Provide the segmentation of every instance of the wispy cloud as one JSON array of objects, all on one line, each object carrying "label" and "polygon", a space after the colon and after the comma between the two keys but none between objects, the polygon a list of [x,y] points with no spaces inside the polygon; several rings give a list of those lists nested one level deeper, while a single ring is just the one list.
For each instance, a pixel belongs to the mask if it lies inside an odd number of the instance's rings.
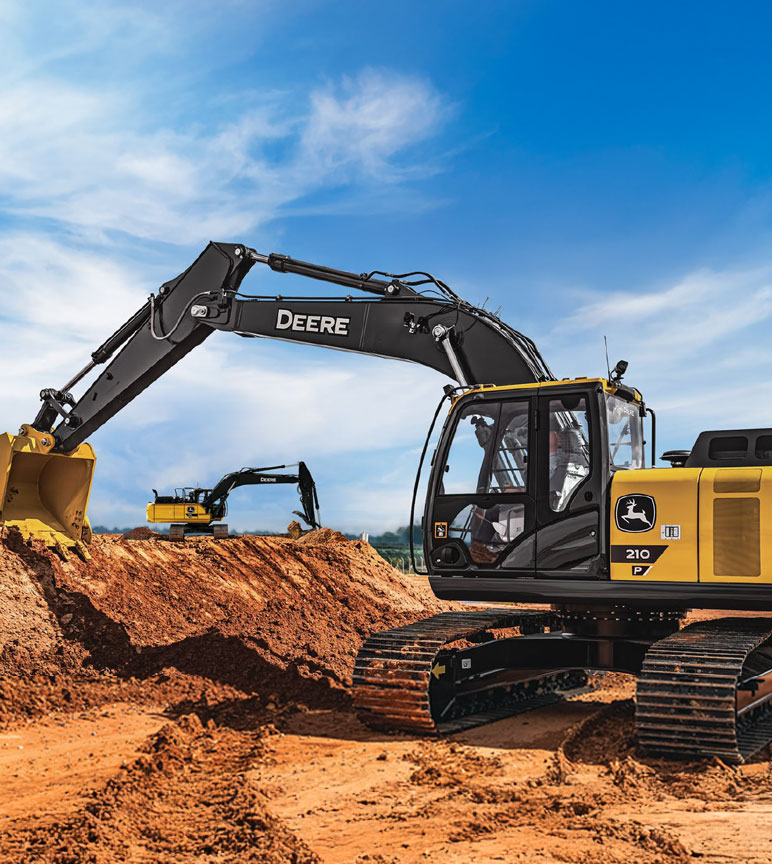
[{"label": "wispy cloud", "polygon": [[674,445],[690,446],[698,432],[705,428],[769,425],[768,411],[764,407],[771,392],[766,369],[772,356],[766,335],[772,315],[772,266],[739,266],[722,270],[701,268],[671,282],[635,292],[615,292],[601,296],[585,295],[574,312],[561,318],[544,340],[545,353],[559,374],[605,374],[603,336],[608,336],[612,364],[622,356],[631,363],[626,380],[638,387],[660,415],[660,435]]},{"label": "wispy cloud", "polygon": [[354,78],[345,77],[338,86],[328,85],[311,93],[311,110],[300,140],[300,162],[313,178],[319,175],[349,180],[352,171],[359,172],[368,179],[396,182],[421,172],[435,170],[422,163],[393,163],[393,158],[414,144],[435,135],[452,109],[426,80],[389,75],[373,70],[366,70]]},{"label": "wispy cloud", "polygon": [[[52,23],[26,4],[9,0],[0,12],[0,363],[9,370],[0,407],[0,427],[13,430],[36,414],[41,386],[59,386],[87,361],[92,350],[141,305],[149,291],[184,268],[207,239],[249,239],[280,216],[312,210],[371,212],[403,200],[415,208],[421,181],[442,167],[432,147],[454,109],[428,79],[385,68],[364,68],[339,78],[262,89],[249,80],[242,89],[200,88],[202,103],[189,92],[206,63],[222,62],[213,46],[224,41],[222,8],[186,14],[190,4],[129,4],[66,0],[51,11]],[[414,421],[434,400],[442,378],[431,371],[374,361],[342,365],[340,358],[306,357],[288,363],[286,347],[215,336],[95,435],[100,460],[91,511],[100,522],[139,522],[148,488],[210,481],[240,465],[305,458],[324,476],[327,464],[336,465],[334,483],[368,482],[345,475],[345,454],[358,453],[365,472],[378,472],[378,447],[414,446],[423,431]],[[404,521],[387,503],[404,483],[396,477],[376,484],[382,506],[370,509],[370,527]],[[356,524],[341,490],[326,496],[330,511]],[[258,3],[237,12],[254,17]],[[163,81],[151,73],[163,68]]]},{"label": "wispy cloud", "polygon": [[717,271],[701,269],[686,276],[671,286],[634,293],[613,292],[580,307],[576,314],[562,322],[557,332],[567,333],[589,323],[595,328],[612,328],[616,337],[620,329],[631,339],[639,357],[646,361],[647,366],[674,363],[704,350],[726,338],[730,338],[772,315],[772,267],[754,269]]},{"label": "wispy cloud", "polygon": [[[365,70],[356,77],[312,91],[295,109],[296,95],[267,94],[263,103],[228,116],[216,127],[173,128],[158,117],[148,129],[139,95],[79,86],[57,80],[32,80],[0,94],[0,177],[6,214],[54,220],[67,228],[94,234],[112,231],[148,240],[182,244],[199,243],[209,238],[243,236],[297,200],[318,190],[375,184],[397,184],[416,175],[416,163],[399,160],[415,145],[440,130],[448,107],[428,82],[385,71]],[[421,173],[431,174],[436,168],[422,161]]]}]

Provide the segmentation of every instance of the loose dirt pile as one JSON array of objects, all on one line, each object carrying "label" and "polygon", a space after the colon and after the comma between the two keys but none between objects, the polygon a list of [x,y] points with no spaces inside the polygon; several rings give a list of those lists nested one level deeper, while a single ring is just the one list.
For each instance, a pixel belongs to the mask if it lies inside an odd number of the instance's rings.
[{"label": "loose dirt pile", "polygon": [[[415,620],[441,608],[425,586],[394,571],[371,547],[324,528],[295,540],[274,537],[198,538],[174,544],[143,528],[122,535],[96,536],[85,561],[72,554],[66,561],[37,542],[25,543],[16,530],[0,536],[0,719],[2,747],[31,748],[3,760],[12,773],[5,785],[9,818],[3,819],[0,790],[0,862],[104,863],[116,861],[171,862],[205,861],[310,864],[319,858],[271,812],[259,785],[249,776],[264,757],[264,737],[277,733],[274,723],[309,706],[349,705],[348,686],[357,649],[371,632]],[[94,789],[78,789],[90,763],[109,766],[113,748],[123,746],[130,757],[136,738],[102,717],[125,716],[125,703],[159,706],[167,721],[113,779],[103,783],[103,769],[94,769]],[[107,729],[110,740],[81,743],[84,725],[93,722],[96,739]],[[164,722],[164,716],[141,708],[141,729]],[[48,810],[19,817],[24,801]],[[72,797],[57,801],[51,786]],[[66,759],[68,750],[79,755],[76,766]]]},{"label": "loose dirt pile", "polygon": [[44,862],[48,864],[104,864],[116,861],[157,862],[221,861],[256,862],[263,864],[316,864],[318,857],[268,810],[266,799],[249,781],[246,773],[265,756],[262,740],[267,730],[240,735],[211,723],[204,727],[196,715],[186,715],[174,724],[167,724],[152,736],[143,754],[104,786],[92,793],[84,809],[63,818],[43,819],[33,825],[13,826],[3,839],[5,860]]},{"label": "loose dirt pile", "polygon": [[375,733],[362,727],[351,710],[348,692],[355,653],[368,634],[448,609],[433,598],[424,582],[396,573],[366,544],[325,529],[295,539],[274,537],[194,538],[178,544],[145,532],[96,537],[86,562],[73,555],[66,560],[10,531],[0,542],[0,863],[130,864],[392,864],[522,862],[529,864],[679,864],[699,858],[720,864],[741,861],[767,864],[772,833],[772,772],[767,753],[741,769],[713,763],[685,764],[648,759],[638,751],[634,734],[631,678],[620,675],[601,676],[599,689],[573,700],[438,740]]},{"label": "loose dirt pile", "polygon": [[97,536],[89,547],[90,561],[72,555],[65,561],[39,543],[25,544],[18,533],[10,530],[0,542],[0,673],[15,674],[73,672],[85,668],[114,670],[124,676],[145,678],[168,667],[245,691],[314,703],[345,700],[357,649],[371,632],[412,621],[442,608],[425,586],[396,572],[366,543],[348,540],[338,533],[324,528],[298,539],[244,536],[221,541],[206,537],[175,544],[159,538],[128,539],[112,535]]},{"label": "loose dirt pile", "polygon": [[160,538],[162,535],[144,526],[139,526],[125,532],[122,536],[123,539],[130,540],[136,540],[140,539],[142,540]]}]

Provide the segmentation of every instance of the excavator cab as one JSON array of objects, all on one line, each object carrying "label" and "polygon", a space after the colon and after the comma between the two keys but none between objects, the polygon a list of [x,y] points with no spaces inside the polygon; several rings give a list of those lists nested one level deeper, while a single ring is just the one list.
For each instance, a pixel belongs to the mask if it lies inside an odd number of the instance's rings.
[{"label": "excavator cab", "polygon": [[426,555],[433,575],[534,577],[536,572],[569,578],[598,578],[607,574],[605,502],[611,477],[619,469],[644,468],[644,406],[638,392],[600,379],[581,379],[543,384],[473,388],[455,402],[443,430],[435,458],[425,516]]}]

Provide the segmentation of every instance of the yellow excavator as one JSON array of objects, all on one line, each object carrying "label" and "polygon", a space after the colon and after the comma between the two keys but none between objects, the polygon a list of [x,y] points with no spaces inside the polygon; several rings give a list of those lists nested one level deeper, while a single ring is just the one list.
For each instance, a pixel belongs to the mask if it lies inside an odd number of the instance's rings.
[{"label": "yellow excavator", "polygon": [[[227,503],[230,493],[237,488],[247,485],[265,485],[296,484],[299,493],[302,511],[292,511],[313,530],[321,527],[318,497],[315,483],[305,463],[301,461],[291,465],[279,465],[260,468],[246,467],[223,476],[213,488],[185,487],[176,489],[174,495],[161,495],[154,489],[154,501],[147,504],[146,517],[148,522],[170,524],[169,535],[170,540],[183,540],[186,534],[193,533],[211,534],[216,538],[228,537],[228,525],[221,522],[227,514]],[[297,473],[277,473],[286,468],[298,468]],[[301,535],[299,528],[295,539]]]},{"label": "yellow excavator", "polygon": [[[187,270],[164,285],[92,355],[90,362],[60,389],[43,389],[39,415],[18,434],[0,437],[0,522],[59,549],[86,552],[90,532],[86,514],[95,458],[87,439],[119,410],[215,331],[281,340],[415,362],[442,372],[456,383],[445,386],[419,461],[416,489],[436,422],[449,402],[430,466],[422,523],[429,584],[444,599],[550,605],[546,612],[506,605],[445,614],[369,637],[357,655],[353,698],[363,719],[374,727],[440,733],[488,721],[571,696],[588,686],[587,670],[614,670],[637,675],[636,722],[640,743],[651,753],[742,761],[772,740],[772,616],[754,614],[772,611],[772,428],[701,432],[692,450],[666,453],[667,468],[655,467],[655,417],[638,390],[622,382],[627,365],[620,361],[607,378],[556,379],[533,342],[492,313],[462,300],[447,284],[427,273],[346,272],[235,244],[211,243]],[[243,279],[255,264],[340,286],[344,294],[327,298],[248,295],[239,291]],[[755,613],[683,625],[688,609],[729,609]],[[85,376],[106,363],[77,398],[71,391]],[[650,467],[646,467],[645,428],[651,440]]]}]

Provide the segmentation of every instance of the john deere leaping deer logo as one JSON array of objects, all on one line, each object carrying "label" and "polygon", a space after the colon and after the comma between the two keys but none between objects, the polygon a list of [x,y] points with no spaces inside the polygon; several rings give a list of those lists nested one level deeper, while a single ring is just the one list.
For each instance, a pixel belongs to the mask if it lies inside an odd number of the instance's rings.
[{"label": "john deere leaping deer logo", "polygon": [[653,497],[639,493],[620,497],[617,501],[615,511],[616,526],[621,531],[633,533],[638,533],[652,530],[656,521],[656,505]]}]

